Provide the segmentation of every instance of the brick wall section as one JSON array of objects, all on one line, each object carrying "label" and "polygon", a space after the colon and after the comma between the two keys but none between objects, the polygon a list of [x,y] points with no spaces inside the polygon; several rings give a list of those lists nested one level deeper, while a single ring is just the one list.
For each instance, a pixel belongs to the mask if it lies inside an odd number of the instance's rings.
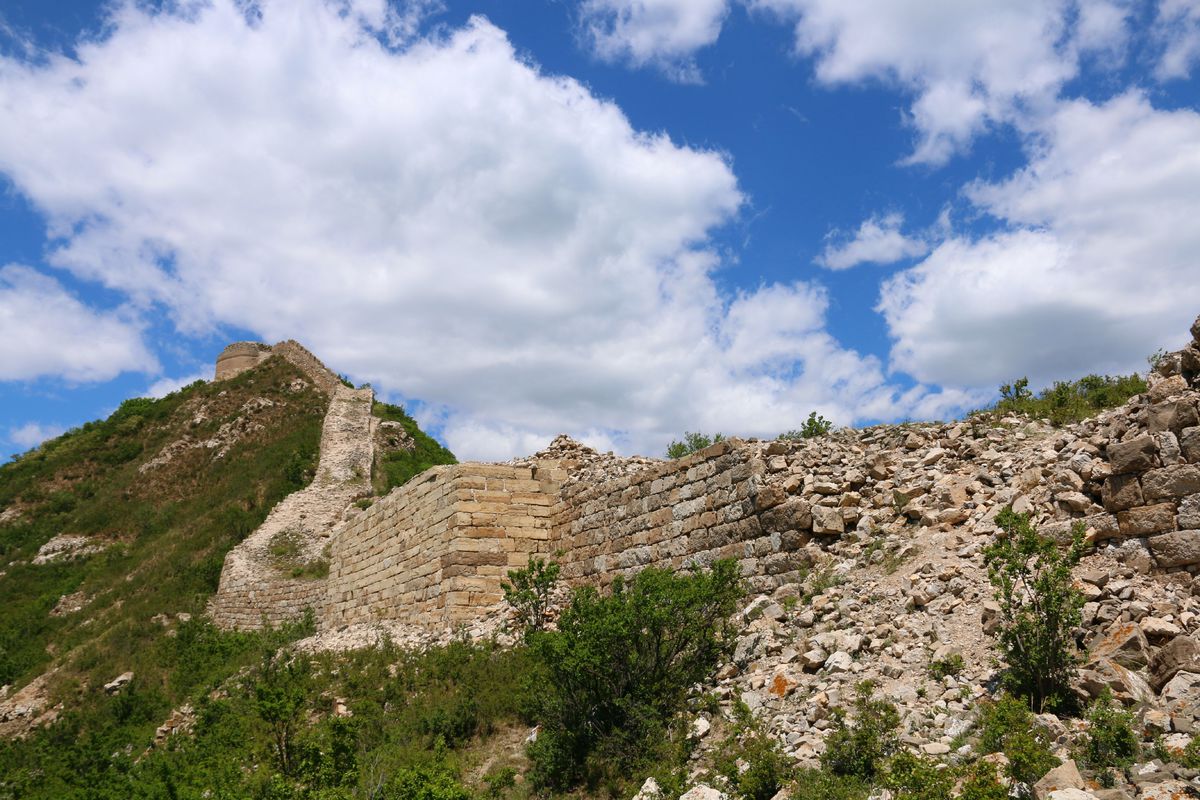
[{"label": "brick wall section", "polygon": [[471,619],[502,601],[501,581],[510,568],[523,566],[531,553],[548,551],[551,543],[551,517],[562,475],[555,470],[472,463],[432,468],[380,500],[334,533],[330,574],[322,627],[328,629],[348,624],[384,620],[443,626]]},{"label": "brick wall section", "polygon": [[590,581],[608,583],[616,574],[628,574],[649,565],[679,568],[723,558],[736,558],[752,584],[764,589],[792,576],[808,562],[798,551],[809,538],[783,515],[767,513],[786,499],[784,494],[765,485],[766,466],[754,447],[733,440],[717,444],[682,459],[664,462],[632,475],[618,477],[593,486],[578,484],[568,487],[555,510],[552,550],[562,551],[563,577],[573,584]]}]

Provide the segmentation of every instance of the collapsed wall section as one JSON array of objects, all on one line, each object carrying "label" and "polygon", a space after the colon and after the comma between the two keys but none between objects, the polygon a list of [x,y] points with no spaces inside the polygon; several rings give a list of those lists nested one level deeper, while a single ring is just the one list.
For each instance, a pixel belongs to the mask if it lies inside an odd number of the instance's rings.
[{"label": "collapsed wall section", "polygon": [[731,439],[680,459],[662,462],[635,473],[613,478],[596,485],[579,483],[566,487],[555,511],[553,549],[559,554],[563,577],[572,583],[592,582],[607,583],[617,574],[627,574],[648,566],[668,566],[677,569],[725,558],[737,559],[745,576],[760,589],[793,577],[809,560],[801,548],[809,541],[802,523],[776,510],[784,496],[765,484],[766,465],[755,448]]},{"label": "collapsed wall section", "polygon": [[531,553],[547,552],[551,545],[551,515],[560,488],[556,471],[504,465],[469,463],[431,468],[394,491],[342,526],[333,537],[330,577],[321,626],[327,629],[358,623],[385,621],[430,625],[450,625],[475,618],[502,601],[501,582],[509,569],[525,565]]}]

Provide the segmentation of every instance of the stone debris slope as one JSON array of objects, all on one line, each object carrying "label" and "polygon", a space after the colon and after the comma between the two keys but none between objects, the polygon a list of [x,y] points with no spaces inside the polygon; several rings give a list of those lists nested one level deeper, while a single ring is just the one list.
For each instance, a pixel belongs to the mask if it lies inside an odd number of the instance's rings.
[{"label": "stone debris slope", "polygon": [[352,389],[341,385],[335,387],[323,425],[317,474],[309,486],[286,497],[272,510],[262,525],[227,555],[218,589],[209,606],[209,614],[220,627],[248,629],[260,627],[264,619],[273,624],[298,617],[309,607],[318,613],[325,600],[325,580],[312,578],[295,578],[283,571],[271,549],[279,547],[283,538],[292,549],[290,561],[307,564],[322,559],[334,527],[343,520],[348,506],[357,498],[369,494],[375,420],[371,413],[374,392],[370,389]]}]

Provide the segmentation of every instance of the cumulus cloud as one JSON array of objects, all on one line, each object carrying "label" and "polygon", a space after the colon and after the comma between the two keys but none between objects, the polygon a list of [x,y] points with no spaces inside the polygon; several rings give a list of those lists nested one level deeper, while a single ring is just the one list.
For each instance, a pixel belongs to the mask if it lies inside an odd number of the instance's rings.
[{"label": "cumulus cloud", "polygon": [[769,286],[737,298],[722,297],[711,275],[720,264],[708,235],[736,216],[744,200],[725,157],[634,129],[619,108],[570,78],[547,75],[517,55],[503,33],[483,19],[401,48],[385,46],[358,18],[320,0],[265,4],[251,23],[234,0],[215,0],[187,15],[118,6],[104,38],[79,45],[76,58],[0,59],[0,106],[11,124],[0,126],[0,167],[46,216],[55,243],[52,263],[168,314],[185,335],[232,325],[271,340],[299,337],[337,369],[424,403],[423,411],[461,457],[501,457],[528,450],[564,430],[627,450],[658,451],[684,428],[763,434],[794,427],[813,407],[842,423],[895,413],[898,405],[931,402],[924,390],[895,394],[876,360],[842,348],[823,329],[827,298],[815,285]]},{"label": "cumulus cloud", "polygon": [[1063,84],[1077,74],[1081,52],[1119,48],[1125,35],[1126,5],[1118,0],[1013,0],[1003,3],[955,0],[898,0],[884,4],[867,0],[745,0],[749,6],[795,22],[796,52],[815,58],[817,79],[832,86],[874,79],[894,82],[916,93],[909,115],[919,137],[908,163],[940,164],[967,147],[973,137],[994,123],[1007,123],[1053,102]]},{"label": "cumulus cloud", "polygon": [[1200,201],[1200,112],[1156,110],[1142,93],[1131,92],[1099,105],[1082,100],[1065,103],[1044,121],[1029,164],[1004,181],[975,183],[967,190],[970,200],[1003,223],[1000,230],[983,238],[950,237],[923,261],[884,283],[879,304],[895,340],[890,365],[926,382],[990,387],[1026,373],[1036,384],[1086,371],[1125,372],[1145,368],[1145,356],[1159,347],[1181,345],[1199,297]]},{"label": "cumulus cloud", "polygon": [[701,75],[692,58],[694,52],[717,41],[725,17],[729,10],[727,0],[583,0],[579,11],[585,39],[591,50],[600,58],[609,61],[624,62],[636,67],[654,65],[664,70],[669,77],[685,82],[699,82]]},{"label": "cumulus cloud", "polygon": [[46,440],[59,436],[67,429],[63,426],[33,422],[29,422],[23,425],[11,428],[8,432],[8,441],[26,450],[36,447]]},{"label": "cumulus cloud", "polygon": [[835,235],[817,259],[818,264],[832,270],[848,269],[863,263],[890,264],[905,259],[923,255],[929,251],[929,244],[921,238],[907,236],[902,233],[903,217],[900,213],[877,216],[864,220],[852,238],[840,240]]},{"label": "cumulus cloud", "polygon": [[1192,67],[1200,58],[1200,7],[1192,0],[1160,0],[1155,21],[1155,33],[1162,47],[1162,53],[1156,69],[1159,79],[1187,78]]},{"label": "cumulus cloud", "polygon": [[137,324],[118,313],[96,310],[84,304],[54,278],[25,266],[9,265],[0,269],[0,380],[28,380],[46,376],[82,382],[108,380],[125,371],[146,371],[156,368],[156,361],[144,344]]}]

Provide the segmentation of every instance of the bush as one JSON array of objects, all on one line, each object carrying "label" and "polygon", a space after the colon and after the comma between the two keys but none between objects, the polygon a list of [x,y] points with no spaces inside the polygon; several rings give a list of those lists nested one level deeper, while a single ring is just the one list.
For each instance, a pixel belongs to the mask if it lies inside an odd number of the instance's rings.
[{"label": "bush", "polygon": [[1132,397],[1148,390],[1144,379],[1136,374],[1125,376],[1102,376],[1092,374],[1075,381],[1058,381],[1035,397],[1029,389],[1029,379],[1022,378],[1000,387],[1001,398],[994,408],[999,413],[1018,413],[1037,418],[1049,418],[1053,424],[1060,425],[1085,419],[1102,410],[1122,405]]},{"label": "bush", "polygon": [[1069,547],[1064,553],[1052,539],[1041,537],[1030,523],[1028,515],[1016,514],[1010,506],[997,513],[996,522],[1005,534],[985,551],[985,562],[1001,608],[997,641],[1007,667],[1005,682],[1013,692],[1028,697],[1037,711],[1060,708],[1072,701],[1070,686],[1077,670],[1073,629],[1080,624],[1083,596],[1072,584],[1071,570],[1079,562],[1084,550],[1082,526],[1077,524]]},{"label": "bush", "polygon": [[673,459],[680,458],[703,449],[724,440],[723,434],[718,433],[711,435],[693,432],[685,432],[683,441],[672,441],[666,451],[667,457]]},{"label": "bush", "polygon": [[715,770],[725,778],[742,800],[769,800],[790,782],[795,773],[794,763],[783,752],[777,740],[761,730],[747,706],[739,702],[735,708],[735,724],[729,734],[722,742],[715,760]]},{"label": "bush", "polygon": [[1133,728],[1133,718],[1127,711],[1114,705],[1110,693],[1106,690],[1090,707],[1086,716],[1089,725],[1086,738],[1082,744],[1080,760],[1095,772],[1107,773],[1109,769],[1129,767],[1139,755],[1140,742]]},{"label": "bush", "polygon": [[543,631],[530,637],[531,648],[546,672],[534,710],[542,726],[537,740],[529,747],[534,786],[562,789],[586,780],[592,784],[616,774],[627,777],[638,765],[651,762],[667,741],[670,724],[683,708],[693,685],[707,679],[730,649],[735,635],[728,621],[743,590],[735,561],[716,561],[710,570],[681,575],[666,569],[646,568],[627,584],[619,576],[606,596],[591,587],[577,588],[559,620],[557,631]]},{"label": "bush", "polygon": [[917,756],[904,750],[889,760],[881,776],[881,784],[892,792],[893,800],[950,800],[955,782],[953,772],[930,759]]},{"label": "bush", "polygon": [[385,784],[382,794],[382,800],[470,800],[470,794],[447,769],[436,766],[422,766],[398,770]]},{"label": "bush", "polygon": [[893,703],[883,699],[872,699],[874,684],[866,680],[856,687],[853,724],[848,723],[844,709],[835,709],[833,713],[834,728],[826,740],[826,749],[821,758],[822,766],[837,775],[858,778],[868,781],[873,780],[885,761],[897,750],[899,743],[896,731],[901,720]]},{"label": "bush", "polygon": [[995,701],[984,705],[981,716],[980,752],[984,753],[1001,752],[1010,760],[1006,770],[1010,778],[1021,784],[1031,785],[1060,763],[1051,751],[1049,737],[1045,729],[1036,723],[1032,713],[1024,701],[1009,694],[1003,694]]},{"label": "bush", "polygon": [[833,423],[814,411],[809,416],[801,428],[787,431],[778,437],[780,439],[797,441],[798,440],[814,438],[825,435],[831,432],[833,428]]},{"label": "bush", "polygon": [[545,617],[550,604],[550,597],[559,576],[560,568],[558,564],[533,556],[525,569],[508,571],[509,582],[502,582],[505,600],[515,611],[520,625],[527,635],[542,630],[545,624]]},{"label": "bush", "polygon": [[1010,796],[1008,788],[999,780],[994,765],[984,761],[978,761],[965,770],[959,800],[1009,800]]},{"label": "bush", "polygon": [[928,671],[931,677],[939,681],[948,676],[955,676],[961,673],[965,667],[965,663],[961,654],[954,653],[944,658],[932,661],[929,666]]},{"label": "bush", "polygon": [[805,769],[799,771],[790,791],[790,800],[865,800],[870,790],[869,785],[857,778],[836,775],[826,770]]}]

